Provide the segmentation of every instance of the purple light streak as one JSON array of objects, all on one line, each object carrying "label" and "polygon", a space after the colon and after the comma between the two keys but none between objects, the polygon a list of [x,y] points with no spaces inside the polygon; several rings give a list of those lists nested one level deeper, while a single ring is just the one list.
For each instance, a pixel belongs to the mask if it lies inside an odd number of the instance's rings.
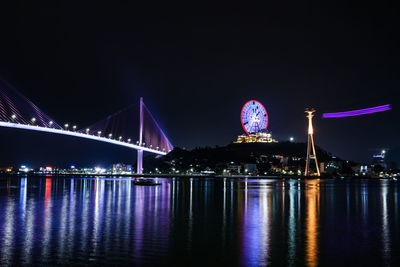
[{"label": "purple light streak", "polygon": [[380,112],[391,110],[390,104],[386,104],[386,105],[379,106],[363,109],[349,111],[333,113],[324,113],[322,114],[322,118],[335,118],[346,117],[362,115]]}]

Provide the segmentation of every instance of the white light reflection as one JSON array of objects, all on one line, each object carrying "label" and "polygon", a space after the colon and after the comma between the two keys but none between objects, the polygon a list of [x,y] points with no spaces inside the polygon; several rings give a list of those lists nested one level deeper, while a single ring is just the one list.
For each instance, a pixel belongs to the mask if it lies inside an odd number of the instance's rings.
[{"label": "white light reflection", "polygon": [[31,265],[32,257],[33,240],[34,228],[35,208],[35,199],[33,198],[29,198],[27,202],[26,222],[25,225],[25,235],[23,243],[22,259],[23,259],[25,265]]},{"label": "white light reflection", "polygon": [[6,206],[5,217],[1,219],[6,222],[4,222],[4,223],[2,235],[0,257],[0,262],[6,266],[10,266],[12,262],[13,258],[13,248],[12,244],[13,244],[15,238],[14,233],[14,229],[15,220],[14,216],[15,212],[15,203],[13,199],[8,197],[5,206]]},{"label": "white light reflection", "polygon": [[91,243],[93,247],[92,248],[92,253],[97,256],[98,251],[98,247],[101,240],[100,229],[101,231],[103,219],[104,199],[104,180],[102,179],[96,178],[94,185],[95,187],[94,191],[95,193],[94,199],[95,199],[94,215],[93,226]]},{"label": "white light reflection", "polygon": [[390,233],[388,220],[389,220],[388,210],[387,206],[388,198],[388,184],[385,180],[385,183],[381,186],[382,190],[381,194],[382,210],[382,242],[383,252],[384,264],[381,265],[384,266],[389,266],[390,264],[390,255],[391,251],[390,240]]},{"label": "white light reflection", "polygon": [[27,178],[25,177],[20,179],[20,199],[19,203],[20,213],[22,221],[26,220],[25,219],[26,207],[27,187]]},{"label": "white light reflection", "polygon": [[67,219],[68,213],[68,194],[64,193],[65,191],[65,178],[63,181],[63,188],[62,192],[63,192],[63,196],[61,202],[60,223],[59,228],[58,245],[58,249],[57,253],[60,258],[64,255],[65,247],[66,243],[66,236],[68,223]]},{"label": "white light reflection", "polygon": [[258,191],[258,195],[251,195],[247,204],[248,206],[245,210],[243,220],[243,238],[242,264],[248,266],[267,266],[269,259],[270,233],[271,229],[272,203],[272,189],[267,187],[267,183],[263,181],[258,182],[259,187]]},{"label": "white light reflection", "polygon": [[295,206],[297,202],[296,198],[298,198],[298,191],[296,186],[295,188],[295,181],[290,181],[289,186],[290,184],[289,195],[289,213],[288,234],[288,264],[289,266],[293,266],[295,265],[296,255],[296,218],[295,214],[298,207]]}]

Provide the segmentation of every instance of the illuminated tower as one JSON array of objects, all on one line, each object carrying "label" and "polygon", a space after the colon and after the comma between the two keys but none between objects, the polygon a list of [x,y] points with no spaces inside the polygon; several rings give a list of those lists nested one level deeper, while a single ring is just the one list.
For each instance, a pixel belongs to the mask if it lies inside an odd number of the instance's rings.
[{"label": "illuminated tower", "polygon": [[[140,112],[139,137],[139,146],[142,146],[143,132],[143,99],[141,96],[140,101]],[[143,170],[143,150],[138,149],[137,152],[137,174],[142,174]]]},{"label": "illuminated tower", "polygon": [[[310,168],[310,160],[314,159],[318,176],[320,176],[320,173],[316,155],[313,137],[313,130],[312,119],[314,115],[312,114],[316,111],[313,109],[307,109],[306,108],[305,113],[307,113],[306,117],[308,118],[308,123],[309,121],[308,128],[308,135],[307,154],[306,163],[305,176],[309,176]],[[312,147],[312,152],[311,150]]]}]

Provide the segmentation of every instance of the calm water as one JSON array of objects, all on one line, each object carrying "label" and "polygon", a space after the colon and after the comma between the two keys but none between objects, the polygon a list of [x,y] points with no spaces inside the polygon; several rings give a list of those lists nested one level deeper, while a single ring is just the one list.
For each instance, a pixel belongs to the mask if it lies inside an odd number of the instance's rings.
[{"label": "calm water", "polygon": [[284,265],[375,266],[400,265],[399,182],[362,180],[311,180],[307,181],[287,180],[156,179],[163,184],[159,186],[135,186],[130,179],[54,178],[5,178],[0,178],[0,264],[5,265],[57,265],[106,265],[192,265],[205,266],[226,264],[247,266]]}]

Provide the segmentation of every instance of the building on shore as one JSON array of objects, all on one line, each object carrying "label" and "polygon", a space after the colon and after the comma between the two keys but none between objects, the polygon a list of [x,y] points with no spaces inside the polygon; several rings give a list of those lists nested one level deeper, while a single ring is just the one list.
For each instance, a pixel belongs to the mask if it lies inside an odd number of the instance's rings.
[{"label": "building on shore", "polygon": [[271,133],[266,131],[259,131],[261,132],[250,133],[249,135],[245,134],[239,135],[236,141],[233,142],[235,143],[277,143],[278,141],[274,139],[273,138]]}]

